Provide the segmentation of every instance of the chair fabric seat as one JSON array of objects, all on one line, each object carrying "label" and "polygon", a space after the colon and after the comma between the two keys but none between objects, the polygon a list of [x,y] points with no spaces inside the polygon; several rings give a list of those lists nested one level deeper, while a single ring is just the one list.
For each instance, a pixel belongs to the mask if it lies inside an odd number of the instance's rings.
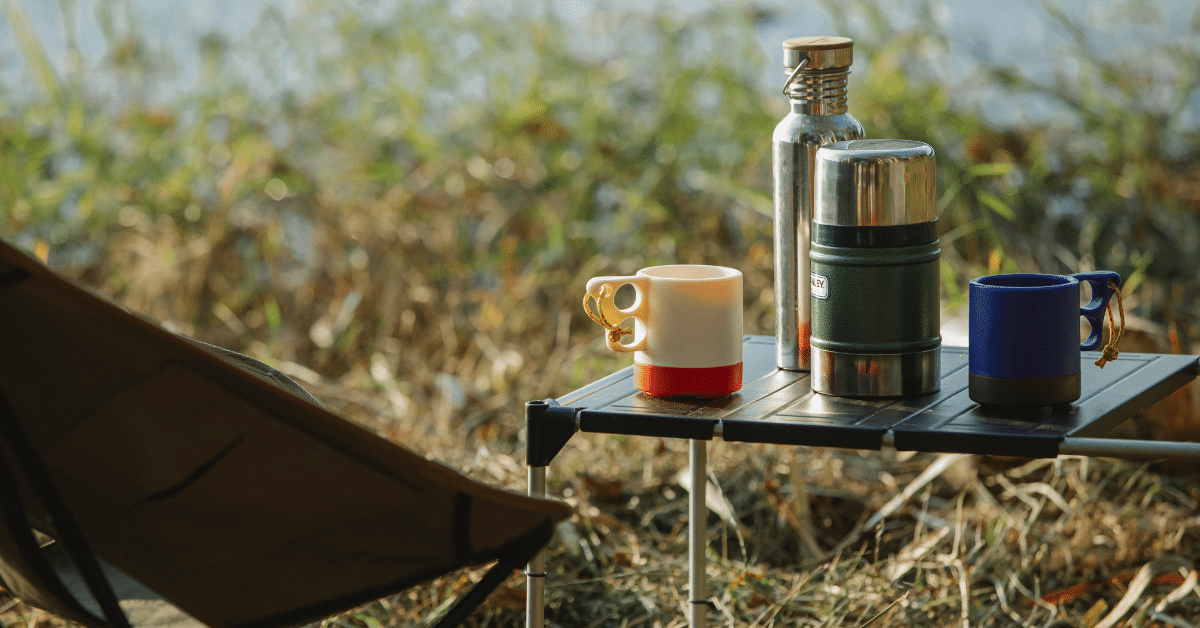
[{"label": "chair fabric seat", "polygon": [[[178,336],[60,277],[15,248],[0,241],[0,390],[18,424],[96,556],[207,626],[269,628],[309,622],[377,599],[468,565],[481,564],[529,550],[530,543],[543,544],[554,524],[570,515],[569,506],[482,484],[334,415],[276,371],[246,358]],[[86,625],[107,625],[97,613],[63,598],[62,588],[46,582],[12,541],[14,517],[7,517],[9,534],[0,533],[0,579],[21,598]],[[44,492],[28,480],[28,469],[14,468],[12,472],[29,521],[53,531]]]}]

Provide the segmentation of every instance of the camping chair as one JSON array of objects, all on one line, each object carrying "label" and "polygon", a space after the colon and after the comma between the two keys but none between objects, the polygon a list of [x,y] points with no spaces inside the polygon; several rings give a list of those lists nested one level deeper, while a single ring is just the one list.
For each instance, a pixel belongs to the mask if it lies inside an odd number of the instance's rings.
[{"label": "camping chair", "polygon": [[274,628],[311,622],[376,600],[461,568],[496,561],[496,565],[442,617],[439,627],[456,625],[496,587],[545,545],[557,523],[571,514],[567,505],[486,486],[337,417],[279,372],[251,359],[174,335],[63,279],[17,249],[0,241],[0,560],[0,583],[19,599],[87,627],[122,628],[132,625]]}]

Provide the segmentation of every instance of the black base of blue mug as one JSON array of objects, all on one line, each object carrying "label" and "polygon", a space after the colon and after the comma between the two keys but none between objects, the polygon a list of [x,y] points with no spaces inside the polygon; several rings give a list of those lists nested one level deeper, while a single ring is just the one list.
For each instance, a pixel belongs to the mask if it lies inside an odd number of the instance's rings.
[{"label": "black base of blue mug", "polygon": [[1081,373],[1060,376],[1031,378],[998,378],[969,373],[969,395],[972,401],[983,405],[1030,408],[1067,404],[1079,399],[1081,392]]}]

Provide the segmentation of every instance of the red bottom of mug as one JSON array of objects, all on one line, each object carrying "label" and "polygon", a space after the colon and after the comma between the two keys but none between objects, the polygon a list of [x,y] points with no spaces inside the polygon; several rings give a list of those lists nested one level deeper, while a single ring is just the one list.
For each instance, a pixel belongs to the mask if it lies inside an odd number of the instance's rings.
[{"label": "red bottom of mug", "polygon": [[659,397],[688,396],[705,398],[724,396],[740,390],[742,386],[743,366],[741,362],[728,366],[699,368],[667,367],[635,363],[634,376],[635,387],[648,395]]}]

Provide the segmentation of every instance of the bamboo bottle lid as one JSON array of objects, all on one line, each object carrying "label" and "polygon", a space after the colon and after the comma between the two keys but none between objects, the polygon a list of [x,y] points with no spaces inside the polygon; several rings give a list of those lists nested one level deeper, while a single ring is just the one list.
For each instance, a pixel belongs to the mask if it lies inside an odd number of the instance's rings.
[{"label": "bamboo bottle lid", "polygon": [[785,70],[789,72],[798,66],[805,59],[809,60],[805,71],[811,71],[850,67],[853,61],[853,42],[851,38],[836,36],[818,36],[814,37],[803,37],[788,39],[782,43]]}]

